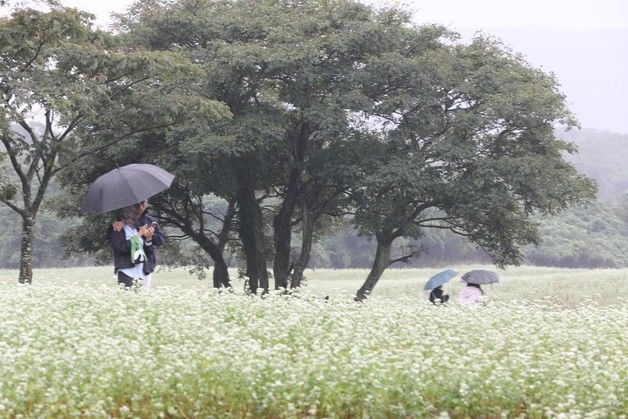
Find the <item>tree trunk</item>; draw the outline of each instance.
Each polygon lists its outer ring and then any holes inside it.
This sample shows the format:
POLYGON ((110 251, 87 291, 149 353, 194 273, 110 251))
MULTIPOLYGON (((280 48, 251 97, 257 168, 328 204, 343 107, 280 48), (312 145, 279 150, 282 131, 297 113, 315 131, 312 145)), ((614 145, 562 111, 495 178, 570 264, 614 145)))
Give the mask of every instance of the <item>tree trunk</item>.
POLYGON ((199 246, 212 260, 214 264, 213 277, 213 286, 216 288, 231 288, 228 267, 224 257, 225 248, 232 230, 235 213, 235 199, 228 199, 228 208, 223 220, 223 225, 215 240, 207 234, 202 221, 204 216, 201 198, 201 205, 189 212, 189 208, 179 213, 172 204, 168 205, 158 202, 153 204, 153 207, 158 209, 160 220, 179 229, 199 246), (200 228, 196 227, 193 222, 196 217, 200 222, 200 228))
POLYGON ((216 259, 214 259, 214 270, 213 277, 214 287, 219 288, 223 286, 226 288, 231 288, 228 271, 228 266, 224 258, 224 251, 231 231, 233 219, 235 215, 235 199, 230 198, 228 208, 223 222, 223 226, 218 236, 218 242, 217 246, 218 254, 216 259))
POLYGON ((246 168, 238 174, 238 191, 237 195, 239 222, 239 234, 245 255, 247 267, 248 286, 249 292, 254 293, 261 287, 264 292, 268 292, 269 287, 268 274, 266 266, 266 259, 265 238, 263 232, 263 220, 261 210, 255 196, 255 192, 251 177, 250 171, 246 168))
POLYGON ((214 263, 213 278, 213 286, 216 288, 226 287, 224 288, 231 288, 230 280, 227 265, 224 259, 224 249, 217 245, 205 235, 196 233, 193 231, 185 231, 210 257, 214 263))
POLYGON ((22 217, 22 234, 20 256, 19 283, 26 284, 32 284, 33 266, 33 250, 34 230, 35 224, 33 215, 27 215, 22 217))
POLYGON ((390 256, 393 239, 395 238, 390 235, 377 235, 377 248, 375 258, 371 269, 363 285, 357 292, 355 299, 357 301, 362 301, 368 297, 374 288, 386 268, 390 265, 391 261, 390 256))
POLYGON ((296 204, 298 195, 298 182, 303 170, 303 162, 309 134, 309 126, 306 122, 298 125, 298 130, 293 138, 293 157, 288 174, 288 180, 285 195, 279 211, 273 220, 275 256, 274 254, 273 272, 275 280, 275 289, 288 289, 288 279, 290 272, 290 259, 292 224, 292 218, 296 204))
POLYGON ((222 254, 218 256, 220 257, 212 258, 214 262, 213 279, 213 285, 215 288, 219 288, 223 287, 227 288, 231 288, 227 264, 226 263, 222 254))
POLYGON ((274 236, 273 236, 275 252, 273 266, 273 270, 275 282, 275 289, 288 289, 288 279, 290 267, 291 239, 292 230, 291 225, 292 217, 296 200, 297 191, 296 190, 296 177, 291 176, 287 193, 279 212, 273 219, 274 236))
POLYGON ((296 288, 300 287, 303 277, 304 271, 308 265, 310 257, 312 245, 314 228, 314 218, 308 214, 307 208, 304 207, 303 214, 303 219, 302 226, 303 224, 301 251, 299 258, 294 267, 291 280, 291 288, 296 288))

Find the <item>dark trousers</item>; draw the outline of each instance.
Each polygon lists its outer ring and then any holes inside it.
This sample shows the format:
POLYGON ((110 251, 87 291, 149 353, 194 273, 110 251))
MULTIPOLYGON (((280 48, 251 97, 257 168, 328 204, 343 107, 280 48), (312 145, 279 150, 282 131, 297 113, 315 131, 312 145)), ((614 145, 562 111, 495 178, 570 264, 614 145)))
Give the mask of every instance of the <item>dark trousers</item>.
POLYGON ((131 277, 120 271, 119 270, 117 274, 118 278, 118 284, 122 284, 126 287, 124 288, 129 288, 133 287, 135 279, 131 277))

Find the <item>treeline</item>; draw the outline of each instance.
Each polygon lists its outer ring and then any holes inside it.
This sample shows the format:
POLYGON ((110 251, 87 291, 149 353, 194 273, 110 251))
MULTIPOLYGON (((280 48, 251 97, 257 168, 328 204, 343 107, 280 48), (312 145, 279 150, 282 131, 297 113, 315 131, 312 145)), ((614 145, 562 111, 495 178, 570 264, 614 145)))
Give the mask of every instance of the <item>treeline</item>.
MULTIPOLYGON (((557 135, 575 143, 579 149, 578 154, 568 156, 578 171, 594 178, 599 188, 599 202, 585 207, 576 207, 554 216, 538 217, 541 245, 525 248, 525 264, 579 268, 603 268, 628 267, 628 136, 586 128, 580 130, 560 131, 557 135)), ((35 234, 34 267, 58 267, 85 266, 109 262, 110 255, 108 249, 88 254, 87 249, 81 252, 76 244, 68 243, 64 246, 60 237, 80 224, 79 218, 60 218, 50 208, 38 218, 35 234), (72 255, 66 253, 73 248, 72 255)), ((317 268, 369 268, 375 249, 373 239, 359 235, 348 220, 338 223, 313 242, 310 266, 317 268)), ((467 240, 447 231, 429 231, 421 240, 423 253, 406 264, 396 266, 440 266, 465 263, 490 263, 490 258, 483 250, 467 240)), ((16 216, 7 208, 0 208, 0 223, 5 226, 0 235, 0 269, 18 269, 20 262, 20 225, 14 222, 16 216)), ((185 237, 180 241, 171 242, 162 252, 161 261, 165 264, 191 264, 199 266, 211 266, 212 262, 191 239, 185 237)), ((229 266, 234 267, 240 263, 238 253, 232 252, 227 257, 229 266)), ((396 245, 399 250, 408 247, 407 242, 396 245)), ((182 232, 172 229, 171 234, 178 237, 182 232)))
MULTIPOLYGON (((541 241, 540 246, 530 246, 524 249, 525 263, 534 265, 576 268, 617 268, 628 267, 628 193, 619 199, 609 203, 600 202, 584 207, 574 207, 558 215, 538 218, 541 241)), ((359 235, 349 221, 335 226, 334 230, 314 241, 312 248, 310 268, 370 268, 376 247, 372 239, 359 235)), ((448 265, 471 263, 490 263, 490 258, 484 250, 460 236, 447 231, 436 230, 429 232, 418 242, 404 240, 396 244, 393 254, 400 254, 410 246, 422 246, 421 254, 407 263, 396 267, 440 267, 448 265)), ((99 263, 109 264, 110 253, 108 249, 89 255, 77 251, 73 256, 65 255, 67 249, 74 246, 66 243, 65 250, 60 238, 72 228, 80 224, 78 219, 61 219, 45 212, 38 222, 36 233, 34 265, 38 267, 54 267, 87 266, 99 263)), ((160 260, 163 264, 178 265, 211 266, 211 261, 192 240, 186 238, 181 241, 172 241, 160 253, 160 260)), ((19 264, 20 226, 10 221, 12 216, 5 208, 0 213, 0 221, 6 226, 0 238, 0 268, 17 268, 19 264)), ((241 265, 241 256, 236 252, 228 252, 226 260, 231 268, 241 265)), ((171 235, 177 236, 181 233, 171 229, 171 235)))
MULTIPOLYGON (((86 254, 73 256, 65 254, 60 238, 70 228, 78 224, 78 220, 61 218, 50 212, 45 212, 38 217, 35 229, 33 246, 35 250, 33 256, 33 265, 38 268, 49 267, 89 266, 95 264, 94 258, 86 254)), ((17 223, 15 215, 8 208, 0 208, 0 222, 3 227, 0 231, 0 269, 19 269, 20 263, 21 224, 17 223)))
POLYGON ((557 134, 566 140, 574 143, 578 148, 578 153, 566 156, 568 160, 582 173, 595 179, 598 186, 598 197, 600 201, 611 202, 616 201, 628 192, 628 135, 584 128, 579 130, 561 131, 557 134))
POLYGON ((526 258, 530 263, 538 265, 570 267, 605 268, 628 267, 628 194, 624 194, 620 199, 609 203, 598 203, 589 207, 574 207, 557 216, 540 220, 540 234, 543 240, 540 246, 526 249, 526 258))
MULTIPOLYGON (((525 264, 574 268, 615 268, 628 267, 628 195, 624 195, 622 199, 608 203, 597 203, 590 206, 571 208, 558 215, 538 218, 540 235, 542 242, 537 246, 524 247, 525 264)), ((375 249, 374 243, 367 238, 358 236, 355 231, 349 227, 324 238, 313 247, 312 260, 312 267, 355 268, 366 268, 370 266, 370 257, 375 249)), ((476 263, 490 263, 490 258, 482 249, 467 240, 450 232, 430 231, 419 243, 423 248, 421 255, 414 259, 407 265, 397 265, 419 267, 431 266, 439 267, 451 264, 476 263)), ((398 243, 397 253, 401 253, 404 246, 409 243, 398 243)))
POLYGON ((213 285, 230 286, 229 263, 237 262, 252 293, 300 286, 305 268, 325 259, 338 266, 355 257, 333 239, 340 230, 343 242, 355 235, 372 239, 370 252, 356 239, 357 251, 371 269, 355 298, 367 297, 386 268, 396 263, 443 262, 456 253, 472 258, 483 254, 499 266, 524 262, 526 246, 540 242, 537 218, 557 214, 573 205, 594 201, 596 189, 592 180, 579 173, 564 157, 576 149, 555 135, 554 126, 571 127, 577 124, 554 77, 530 65, 498 40, 479 35, 466 45, 450 30, 436 25, 414 26, 410 15, 398 7, 377 10, 353 0, 333 1, 245 0, 227 1, 140 1, 119 18, 115 33, 94 30, 86 13, 53 5, 47 13, 22 8, 0 23, 0 83, 5 99, 1 106, 0 124, 5 170, 0 177, 0 201, 21 219, 19 281, 30 282, 37 235, 36 223, 46 205, 62 217, 74 218, 60 239, 71 255, 89 254, 98 259, 107 252, 103 234, 113 215, 75 219, 88 187, 96 178, 118 166, 138 162, 157 164, 176 175, 176 181, 168 191, 152 198, 153 213, 170 233, 171 248, 160 253, 161 262, 213 264, 213 285), (468 244, 460 245, 444 232, 462 237, 468 244), (52 201, 51 191, 57 183, 61 188, 52 201))

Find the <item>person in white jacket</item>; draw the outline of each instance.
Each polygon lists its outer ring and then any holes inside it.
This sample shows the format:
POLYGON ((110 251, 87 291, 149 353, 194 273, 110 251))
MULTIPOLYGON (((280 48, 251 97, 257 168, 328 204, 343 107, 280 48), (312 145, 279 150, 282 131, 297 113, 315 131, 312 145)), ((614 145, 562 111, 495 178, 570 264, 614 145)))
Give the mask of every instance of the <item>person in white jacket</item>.
POLYGON ((459 302, 464 305, 477 305, 484 302, 485 298, 483 290, 479 284, 470 283, 466 283, 466 285, 461 291, 459 297, 459 302))

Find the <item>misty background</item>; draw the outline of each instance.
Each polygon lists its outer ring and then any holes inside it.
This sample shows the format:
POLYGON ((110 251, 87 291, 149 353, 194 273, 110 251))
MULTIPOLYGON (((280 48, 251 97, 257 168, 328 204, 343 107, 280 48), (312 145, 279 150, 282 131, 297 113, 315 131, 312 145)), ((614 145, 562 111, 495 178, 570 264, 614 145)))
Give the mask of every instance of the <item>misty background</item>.
MULTIPOLYGON (((616 0, 588 1, 579 0, 573 1, 561 0, 550 2, 535 0, 520 4, 495 0, 465 1, 426 1, 401 2, 413 14, 416 24, 440 23, 460 33, 463 40, 468 40, 477 32, 493 35, 515 51, 521 53, 530 64, 556 76, 571 110, 581 123, 582 128, 558 135, 578 145, 579 153, 569 158, 580 172, 595 179, 599 187, 599 203, 586 208, 574 208, 558 216, 539 219, 544 242, 539 248, 529 248, 526 263, 574 267, 628 267, 628 104, 628 12, 628 4, 616 0)), ((312 261, 314 267, 368 267, 372 259, 373 243, 357 235, 350 226, 337 225, 315 244, 312 261)), ((484 262, 489 260, 481 250, 459 238, 436 231, 423 238, 424 254, 413 262, 412 266, 435 266, 464 262, 484 262)), ((58 236, 77 221, 57 219, 50 211, 38 220, 35 267, 87 265, 97 261, 89 256, 62 259, 63 250, 57 240, 58 236)), ((20 227, 11 220, 15 217, 7 208, 1 208, 0 219, 6 227, 0 234, 0 268, 16 268, 19 264, 20 227)), ((105 3, 88 0, 63 0, 62 4, 90 11, 96 15, 96 24, 106 28, 112 23, 111 12, 123 12, 133 3, 128 0, 111 0, 105 3)), ((370 4, 383 7, 392 2, 364 0, 370 4)), ((0 15, 8 16, 11 6, 1 6, 0 15)), ((162 260, 168 260, 166 251, 162 260)))

